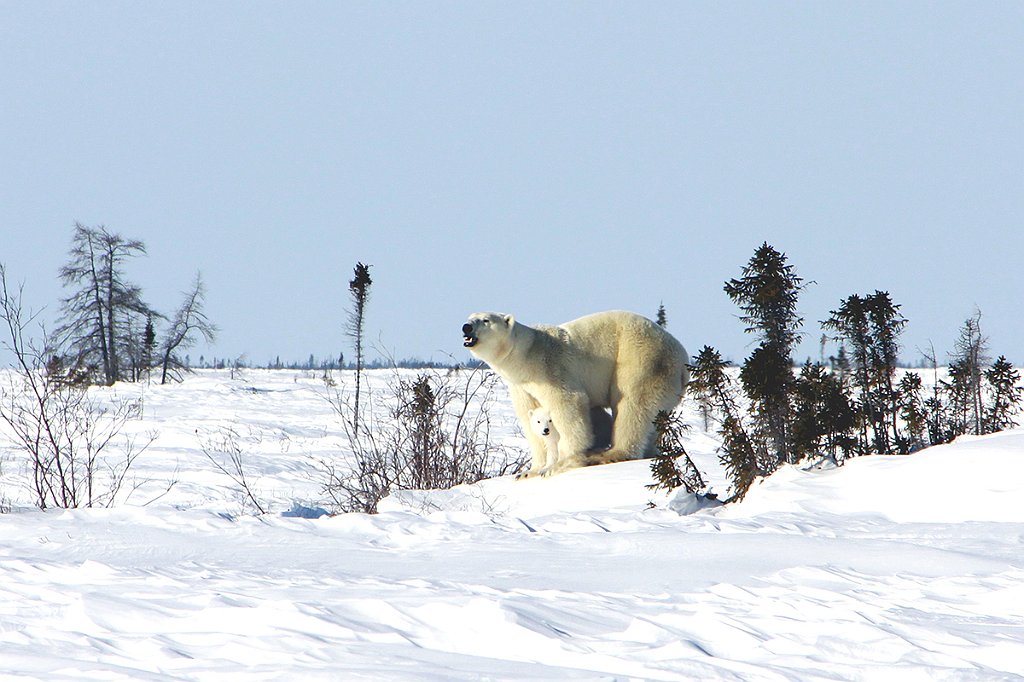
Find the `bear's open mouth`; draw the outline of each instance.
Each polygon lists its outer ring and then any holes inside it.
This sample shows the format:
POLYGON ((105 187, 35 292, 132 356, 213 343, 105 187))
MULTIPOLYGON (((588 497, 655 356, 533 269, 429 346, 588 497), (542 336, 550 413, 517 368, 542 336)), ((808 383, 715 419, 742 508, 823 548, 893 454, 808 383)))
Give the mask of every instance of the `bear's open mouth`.
POLYGON ((478 342, 478 338, 467 334, 464 338, 464 347, 471 348, 478 342))

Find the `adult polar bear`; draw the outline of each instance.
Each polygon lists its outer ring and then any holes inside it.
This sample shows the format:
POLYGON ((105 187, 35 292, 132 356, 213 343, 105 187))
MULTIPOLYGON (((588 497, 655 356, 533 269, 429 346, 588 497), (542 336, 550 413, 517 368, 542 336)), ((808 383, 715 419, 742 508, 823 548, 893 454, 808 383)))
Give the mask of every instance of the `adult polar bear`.
POLYGON ((474 313, 463 327, 464 345, 507 381, 515 410, 530 443, 533 459, 528 476, 553 474, 580 466, 616 462, 655 454, 654 418, 660 410, 670 410, 678 404, 688 380, 687 353, 679 341, 661 327, 640 315, 623 311, 609 311, 589 315, 558 326, 539 325, 534 328, 517 322, 512 316, 498 313, 474 313), (545 443, 530 426, 529 411, 540 406, 547 408, 559 434, 557 462, 547 467, 545 443), (604 451, 593 451, 594 431, 591 421, 591 408, 611 408, 613 421, 611 447, 604 451))

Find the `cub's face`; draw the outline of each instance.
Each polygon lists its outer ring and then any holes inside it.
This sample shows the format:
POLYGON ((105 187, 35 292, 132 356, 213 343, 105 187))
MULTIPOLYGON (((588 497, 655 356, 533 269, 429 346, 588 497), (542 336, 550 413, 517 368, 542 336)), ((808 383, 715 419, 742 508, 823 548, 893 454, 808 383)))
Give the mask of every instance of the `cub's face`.
POLYGON ((554 433, 554 428, 551 419, 550 414, 546 408, 535 408, 529 412, 531 428, 535 434, 542 437, 548 437, 554 433))
POLYGON ((511 331, 514 324, 513 316, 496 313, 473 313, 462 327, 463 337, 463 345, 468 348, 476 356, 486 361, 503 357, 509 352, 511 341, 511 331))

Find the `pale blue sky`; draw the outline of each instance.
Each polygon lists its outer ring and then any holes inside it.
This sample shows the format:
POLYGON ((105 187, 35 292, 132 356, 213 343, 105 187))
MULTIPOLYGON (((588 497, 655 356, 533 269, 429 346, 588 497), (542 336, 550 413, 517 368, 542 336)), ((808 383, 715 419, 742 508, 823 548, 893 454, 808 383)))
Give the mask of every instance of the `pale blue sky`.
POLYGON ((963 320, 979 308, 994 351, 1024 363, 1024 327, 1018 297, 1024 283, 1024 4, 974 2, 0 2, 0 259, 26 288, 29 302, 54 312, 61 290, 56 280, 76 220, 144 240, 151 254, 129 269, 153 306, 170 312, 198 268, 208 284, 208 312, 222 330, 218 344, 192 352, 260 361, 351 354, 343 330, 352 268, 358 260, 374 265, 367 330, 397 357, 466 358, 459 332, 466 314, 479 310, 509 311, 525 322, 561 322, 599 309, 626 308, 652 316, 663 300, 672 330, 692 353, 709 343, 738 361, 751 349, 722 286, 765 240, 783 252, 812 285, 800 300, 808 338, 800 356, 818 356, 819 322, 849 294, 888 290, 911 322, 903 339, 908 361, 930 342, 945 353, 963 320))

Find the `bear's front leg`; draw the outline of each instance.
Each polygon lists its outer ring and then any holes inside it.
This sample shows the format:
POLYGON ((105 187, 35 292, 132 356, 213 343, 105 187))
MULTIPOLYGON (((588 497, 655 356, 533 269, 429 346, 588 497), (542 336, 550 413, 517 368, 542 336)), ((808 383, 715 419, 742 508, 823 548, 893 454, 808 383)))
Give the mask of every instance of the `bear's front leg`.
POLYGON ((561 396, 561 400, 555 403, 549 408, 553 423, 558 430, 559 434, 557 460, 550 464, 542 473, 546 476, 585 465, 585 456, 593 444, 593 431, 591 421, 589 399, 585 393, 581 392, 561 396))
POLYGON ((548 460, 547 448, 543 438, 535 434, 530 424, 530 410, 537 408, 539 404, 529 393, 515 386, 510 386, 510 397, 512 401, 514 410, 520 422, 522 429, 526 436, 531 450, 531 465, 529 469, 516 475, 517 479, 540 475, 546 469, 548 460))

